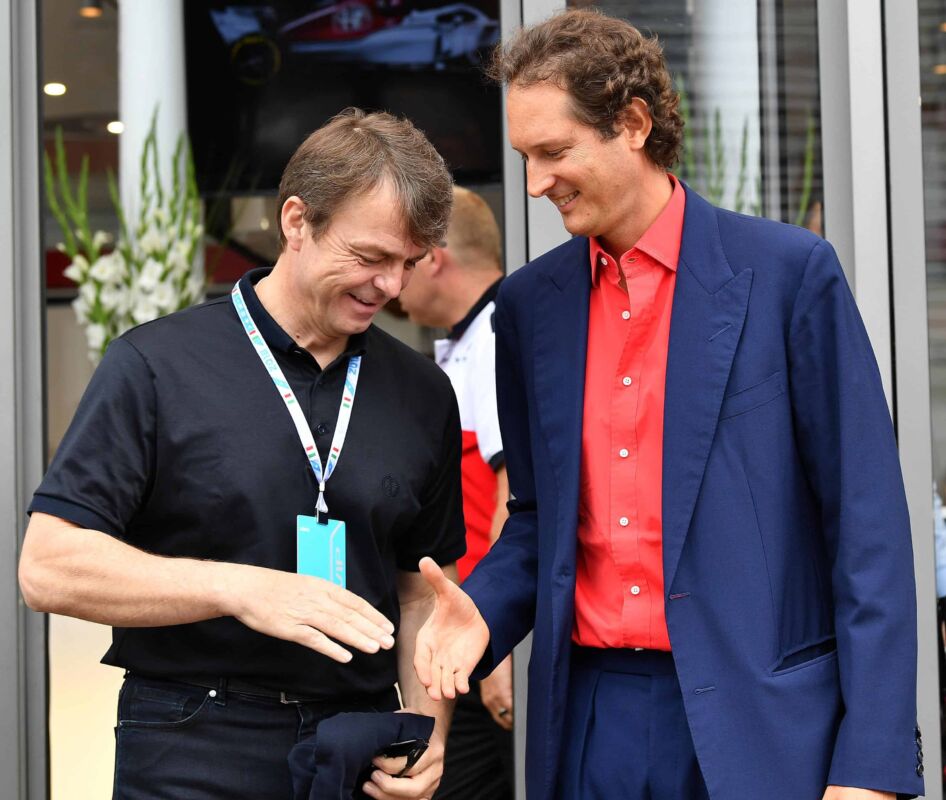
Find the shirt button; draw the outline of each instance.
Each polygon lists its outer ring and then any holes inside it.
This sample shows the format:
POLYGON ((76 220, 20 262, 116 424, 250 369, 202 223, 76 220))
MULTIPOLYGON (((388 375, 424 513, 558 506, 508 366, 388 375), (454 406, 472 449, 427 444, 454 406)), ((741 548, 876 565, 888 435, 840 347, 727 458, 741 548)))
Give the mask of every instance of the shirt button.
POLYGON ((632 595, 639 595, 641 591, 640 587, 636 585, 635 585, 631 587, 630 591, 632 595))
POLYGON ((328 429, 325 423, 320 423, 316 429, 316 433, 321 436, 327 433, 328 429))
POLYGON ((627 517, 621 517, 619 520, 619 525, 623 527, 626 527, 629 523, 629 521, 627 517))
POLYGON ((622 319, 626 320, 630 319, 631 315, 630 311, 628 310, 624 310, 621 315, 622 319))
POLYGON ((608 262, 606 257, 602 256, 600 258, 600 264, 603 266, 607 266, 608 262))
POLYGON ((629 451, 625 448, 623 448, 619 450, 619 454, 621 458, 627 458, 629 454, 629 451))
POLYGON ((622 380, 623 385, 626 386, 630 386, 632 383, 632 379, 629 377, 624 377, 622 380))

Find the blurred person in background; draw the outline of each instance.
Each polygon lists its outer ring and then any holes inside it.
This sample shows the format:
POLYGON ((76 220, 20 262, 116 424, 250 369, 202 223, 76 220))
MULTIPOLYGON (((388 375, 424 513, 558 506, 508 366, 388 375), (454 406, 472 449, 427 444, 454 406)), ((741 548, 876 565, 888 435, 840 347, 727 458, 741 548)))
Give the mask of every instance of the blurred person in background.
MULTIPOLYGON (((449 330, 447 337, 435 343, 435 359, 451 379, 459 404, 463 441, 461 461, 464 514, 467 530, 467 554, 457 563, 460 580, 464 580, 497 539, 507 517, 508 483, 497 414, 495 372, 494 300, 503 279, 500 232, 495 218, 484 198, 469 190, 454 186, 454 201, 445 246, 432 248, 431 253, 416 266, 411 282, 398 299, 401 307, 416 324, 449 330)), ((513 793, 513 703, 512 658, 511 654, 489 675, 474 685, 470 694, 458 698, 447 747, 443 781, 436 797, 440 800, 511 800, 513 793)))

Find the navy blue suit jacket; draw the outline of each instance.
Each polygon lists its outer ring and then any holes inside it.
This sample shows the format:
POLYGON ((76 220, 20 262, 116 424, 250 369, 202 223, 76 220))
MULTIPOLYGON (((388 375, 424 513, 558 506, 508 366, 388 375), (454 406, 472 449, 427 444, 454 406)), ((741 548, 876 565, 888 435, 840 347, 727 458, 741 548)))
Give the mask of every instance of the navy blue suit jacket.
MULTIPOLYGON (((831 245, 803 229, 716 209, 687 188, 684 231, 672 310, 665 399, 663 477, 663 558, 668 629, 692 737, 708 790, 713 800, 819 800, 828 783, 913 794, 923 792, 915 721, 916 659, 915 591, 909 522, 892 425, 870 343, 831 245)), ((483 672, 497 663, 531 630, 535 630, 529 676, 527 779, 529 800, 552 800, 560 759, 573 618, 580 458, 590 279, 588 239, 577 237, 512 274, 501 287, 496 313, 499 412, 511 491, 511 515, 498 542, 464 584, 489 626, 491 637, 483 672)))

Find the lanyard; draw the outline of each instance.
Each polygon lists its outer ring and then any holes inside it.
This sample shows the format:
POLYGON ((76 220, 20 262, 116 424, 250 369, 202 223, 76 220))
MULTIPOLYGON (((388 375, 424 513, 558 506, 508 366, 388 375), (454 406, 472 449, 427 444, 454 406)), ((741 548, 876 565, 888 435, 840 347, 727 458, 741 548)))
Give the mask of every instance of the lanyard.
POLYGON ((324 470, 311 430, 291 387, 252 318, 237 281, 232 290, 231 298, 249 339, 277 389, 290 414, 318 484, 319 492, 316 508, 317 513, 327 514, 328 510, 324 497, 325 487, 335 468, 347 434, 361 362, 361 356, 354 356, 349 359, 343 394, 331 447, 324 470))

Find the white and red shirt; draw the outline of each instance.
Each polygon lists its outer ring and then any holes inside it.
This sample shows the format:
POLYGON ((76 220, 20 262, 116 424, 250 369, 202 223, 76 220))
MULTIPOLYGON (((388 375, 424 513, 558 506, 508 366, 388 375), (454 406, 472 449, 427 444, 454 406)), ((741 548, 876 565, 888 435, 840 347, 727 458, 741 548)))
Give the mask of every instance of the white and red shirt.
POLYGON ((461 465, 464 514, 467 532, 467 553, 457 563, 460 580, 464 580, 490 548, 489 536, 497 503, 497 485, 496 472, 504 463, 496 400, 495 366, 494 301, 501 279, 489 288, 463 319, 452 328, 447 338, 435 342, 435 360, 450 379, 457 396, 462 432, 462 454, 461 465))

